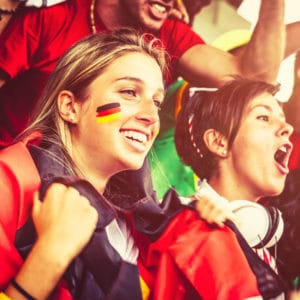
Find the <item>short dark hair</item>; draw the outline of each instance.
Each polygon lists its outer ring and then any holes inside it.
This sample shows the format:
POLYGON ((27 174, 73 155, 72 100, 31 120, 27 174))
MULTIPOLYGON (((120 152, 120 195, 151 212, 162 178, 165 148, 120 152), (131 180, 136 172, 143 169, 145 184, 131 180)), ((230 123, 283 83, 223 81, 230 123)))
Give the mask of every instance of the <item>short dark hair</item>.
POLYGON ((217 156, 210 152, 203 141, 203 135, 207 129, 214 129, 227 138, 229 150, 232 145, 240 126, 241 119, 245 108, 250 101, 255 97, 265 92, 269 93, 273 96, 278 90, 278 86, 261 81, 242 78, 238 77, 224 85, 224 86, 214 91, 200 91, 195 93, 189 100, 185 101, 176 121, 175 136, 175 144, 178 153, 183 162, 191 167, 200 179, 204 178, 209 179, 217 169, 218 165, 218 160, 217 156), (191 123, 191 118, 193 116, 191 123))

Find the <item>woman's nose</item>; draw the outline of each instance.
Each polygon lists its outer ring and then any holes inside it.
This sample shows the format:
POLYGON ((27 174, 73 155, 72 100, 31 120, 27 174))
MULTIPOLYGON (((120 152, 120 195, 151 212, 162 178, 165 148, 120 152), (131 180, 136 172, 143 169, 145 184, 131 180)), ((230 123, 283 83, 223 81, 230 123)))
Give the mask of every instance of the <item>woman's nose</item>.
POLYGON ((158 108, 155 104, 151 98, 150 100, 144 101, 143 101, 140 103, 141 107, 141 109, 138 115, 138 119, 145 121, 143 122, 152 123, 159 122, 159 119, 158 108))
POLYGON ((281 126, 278 132, 280 136, 286 135, 286 136, 290 137, 293 132, 294 129, 292 125, 284 121, 281 126))

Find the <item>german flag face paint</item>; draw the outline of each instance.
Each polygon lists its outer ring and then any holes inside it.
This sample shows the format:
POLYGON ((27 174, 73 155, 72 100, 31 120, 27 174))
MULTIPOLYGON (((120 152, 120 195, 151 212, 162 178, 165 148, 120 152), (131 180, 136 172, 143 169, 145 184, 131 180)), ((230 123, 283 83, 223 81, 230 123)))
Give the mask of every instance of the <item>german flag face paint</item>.
POLYGON ((120 118, 120 114, 121 110, 120 103, 108 103, 110 104, 103 105, 98 107, 96 111, 97 112, 96 116, 97 120, 97 123, 101 123, 114 121, 120 118))

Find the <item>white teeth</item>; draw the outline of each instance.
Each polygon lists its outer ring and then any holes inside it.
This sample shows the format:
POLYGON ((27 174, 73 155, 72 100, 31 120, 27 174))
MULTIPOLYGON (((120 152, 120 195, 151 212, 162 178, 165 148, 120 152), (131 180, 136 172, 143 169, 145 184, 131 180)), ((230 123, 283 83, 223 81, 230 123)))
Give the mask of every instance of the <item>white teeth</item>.
POLYGON ((123 133, 125 136, 126 137, 142 143, 145 143, 147 140, 147 136, 144 134, 139 132, 133 131, 124 131, 123 133))
POLYGON ((278 149, 281 151, 286 153, 287 152, 287 148, 284 144, 284 146, 282 146, 278 149))
POLYGON ((163 6, 159 4, 153 4, 152 7, 159 11, 159 12, 164 13, 166 12, 166 8, 163 6))

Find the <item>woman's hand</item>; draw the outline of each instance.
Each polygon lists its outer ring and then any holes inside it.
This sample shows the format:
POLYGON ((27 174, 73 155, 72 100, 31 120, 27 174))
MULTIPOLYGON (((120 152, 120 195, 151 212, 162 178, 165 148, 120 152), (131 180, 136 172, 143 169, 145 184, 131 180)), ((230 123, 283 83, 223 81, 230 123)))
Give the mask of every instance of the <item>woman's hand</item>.
POLYGON ((186 23, 189 24, 190 21, 189 16, 187 12, 186 8, 183 2, 183 0, 176 0, 175 3, 175 7, 171 10, 170 15, 170 16, 175 18, 179 20, 181 20, 186 23))
POLYGON ((233 221, 237 226, 239 222, 227 203, 219 202, 212 198, 205 196, 207 197, 201 197, 196 194, 193 198, 197 200, 195 205, 196 209, 198 212, 200 217, 206 221, 207 223, 212 224, 219 225, 217 226, 222 227, 224 226, 224 222, 225 220, 229 220, 233 221))
POLYGON ((38 242, 46 241, 48 250, 54 255, 59 255, 67 261, 70 262, 73 258, 77 256, 90 239, 95 229, 98 218, 97 211, 90 205, 89 201, 74 188, 63 185, 64 184, 54 183, 48 188, 43 202, 39 201, 37 194, 35 194, 34 201, 33 212, 32 214, 38 237, 38 242))
MULTIPOLYGON (((53 183, 48 189, 42 203, 38 198, 38 192, 35 193, 32 214, 33 220, 37 233, 37 239, 32 248, 22 267, 15 278, 16 282, 28 293, 37 299, 48 299, 48 297, 62 277, 67 268, 71 262, 81 251, 89 241, 95 229, 98 218, 98 213, 90 204, 87 198, 81 196, 76 189, 57 183, 53 183)), ((25 299, 18 290, 10 284, 6 290, 7 295, 12 299, 19 300, 25 299)))

